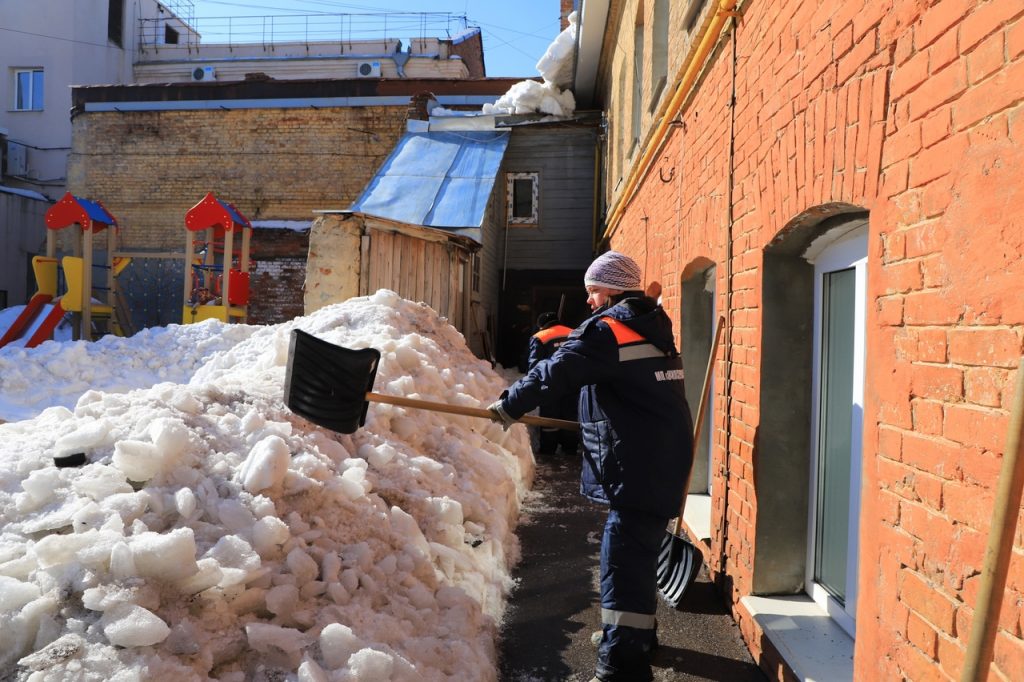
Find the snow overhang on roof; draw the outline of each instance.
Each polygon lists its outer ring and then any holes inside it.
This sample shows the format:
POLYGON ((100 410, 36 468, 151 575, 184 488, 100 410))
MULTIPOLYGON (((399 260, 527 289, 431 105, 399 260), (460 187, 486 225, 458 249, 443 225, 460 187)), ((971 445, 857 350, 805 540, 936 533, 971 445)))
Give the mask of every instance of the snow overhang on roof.
POLYGON ((583 108, 592 106, 596 85, 597 75, 608 16, 610 0, 583 0, 578 41, 577 61, 573 91, 576 99, 577 106, 583 108))
POLYGON ((508 131, 463 131, 409 132, 405 134, 350 210, 399 222, 447 230, 481 241, 480 233, 486 209, 510 136, 508 131))

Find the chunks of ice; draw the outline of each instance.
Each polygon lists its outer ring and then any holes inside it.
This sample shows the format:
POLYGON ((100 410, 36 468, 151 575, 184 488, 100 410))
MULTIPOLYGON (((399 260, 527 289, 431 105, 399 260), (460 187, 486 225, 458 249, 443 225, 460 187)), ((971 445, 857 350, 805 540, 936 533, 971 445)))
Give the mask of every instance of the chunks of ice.
MULTIPOLYGON (((352 629, 347 625, 339 623, 329 623, 320 633, 319 642, 324 664, 331 669, 338 669, 345 665, 351 655, 362 648, 363 644, 359 637, 355 635, 352 629)), ((378 679, 389 679, 385 676, 378 679)))
POLYGON ((290 458, 290 451, 287 444, 280 436, 274 435, 265 438, 257 443, 252 449, 240 469, 239 476, 244 488, 251 493, 256 493, 267 488, 271 488, 281 483, 286 475, 290 458))
POLYGON ((254 523, 252 530, 253 543, 257 552, 262 556, 268 556, 274 552, 291 537, 289 527, 280 519, 273 516, 265 516, 254 523))
POLYGON ((72 432, 58 438, 54 446, 55 451, 59 454, 87 451, 93 448, 107 444, 106 440, 110 429, 110 422, 106 419, 87 420, 72 432))
POLYGON ((99 463, 92 463, 79 470, 79 475, 72 483, 72 489, 79 494, 100 502, 113 495, 121 493, 132 493, 132 488, 128 483, 124 472, 108 465, 99 463))
POLYGON ((313 559, 300 548, 296 548, 289 552, 286 559, 286 563, 290 572, 295 576, 296 582, 300 586, 315 579, 319 573, 319 568, 315 560, 313 559))
POLYGON ((194 574, 199 570, 195 559, 196 549, 194 534, 192 527, 176 529, 164 534, 147 531, 131 538, 130 545, 134 562, 139 575, 169 581, 176 581, 194 574))
POLYGON ((32 551, 36 557, 38 563, 41 568, 47 568, 66 564, 72 561, 79 550, 87 547, 99 537, 99 531, 92 530, 84 533, 65 535, 49 535, 36 542, 32 547, 32 551))
POLYGON ((227 535, 220 538, 217 543, 203 556, 216 560, 221 567, 239 569, 248 572, 258 570, 261 565, 261 559, 246 540, 236 535, 227 535))
POLYGON ((32 583, 22 581, 11 577, 0 575, 0 613, 18 610, 26 604, 39 597, 41 593, 39 587, 32 583))
POLYGON ((160 451, 154 443, 136 440, 123 440, 115 443, 112 463, 126 475, 129 480, 142 482, 150 480, 162 470, 162 459, 160 451))
POLYGON ((245 631, 250 649, 258 651, 265 650, 272 647, 286 653, 299 653, 308 643, 307 635, 298 630, 265 623, 250 623, 245 626, 245 631))
POLYGON ((189 446, 189 429, 177 418, 158 418, 151 423, 148 430, 154 444, 160 453, 164 466, 170 465, 177 461, 189 446))
POLYGON ((191 489, 187 488, 181 488, 174 493, 175 507, 182 517, 190 517, 195 510, 197 504, 195 495, 191 489))
POLYGON ((41 649, 19 660, 17 664, 33 671, 41 671, 64 662, 72 658, 78 657, 86 646, 86 642, 79 634, 69 633, 52 642, 41 649))
POLYGON ((224 499, 217 502, 217 514, 222 524, 229 532, 236 532, 247 530, 254 524, 256 519, 250 510, 237 499, 224 499))
POLYGON ((170 629, 166 623, 155 614, 143 607, 128 603, 121 603, 105 611, 100 621, 101 628, 110 643, 119 646, 128 647, 153 645, 163 641, 170 634, 170 629))
POLYGON ((370 465, 379 468, 384 466, 394 459, 398 453, 394 447, 387 443, 382 443, 375 446, 367 443, 359 448, 358 453, 360 457, 368 461, 370 465))
POLYGON ((178 588, 185 594, 196 594, 219 584, 223 577, 223 572, 216 560, 209 558, 204 558, 197 562, 197 572, 194 574, 177 582, 178 588))
POLYGON ((266 594, 266 605, 268 610, 276 615, 287 618, 292 614, 296 607, 299 599, 299 589, 293 585, 283 584, 271 588, 266 594))

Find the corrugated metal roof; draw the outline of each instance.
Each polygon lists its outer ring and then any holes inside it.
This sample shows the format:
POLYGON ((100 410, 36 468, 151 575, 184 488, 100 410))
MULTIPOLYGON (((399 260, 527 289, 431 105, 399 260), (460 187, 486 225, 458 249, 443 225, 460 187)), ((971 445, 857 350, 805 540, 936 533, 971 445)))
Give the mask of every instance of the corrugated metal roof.
POLYGON ((482 227, 484 214, 509 138, 509 131, 432 131, 428 132, 407 132, 350 210, 410 224, 452 230, 482 227))

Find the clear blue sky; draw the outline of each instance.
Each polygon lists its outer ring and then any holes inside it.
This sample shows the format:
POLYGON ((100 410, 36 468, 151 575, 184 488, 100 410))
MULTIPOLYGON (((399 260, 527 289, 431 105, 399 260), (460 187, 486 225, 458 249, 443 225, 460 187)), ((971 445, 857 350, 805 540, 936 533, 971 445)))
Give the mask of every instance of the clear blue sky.
MULTIPOLYGON (((535 64, 559 32, 559 0, 353 0, 348 2, 341 0, 193 0, 194 14, 199 29, 204 35, 203 42, 223 42, 208 28, 214 25, 225 26, 226 22, 217 18, 234 17, 232 32, 237 41, 247 22, 236 18, 247 17, 298 14, 367 14, 389 12, 432 13, 450 13, 454 16, 466 16, 470 25, 479 26, 483 37, 487 76, 531 77, 537 75, 535 64)), ((420 33, 443 38, 447 27, 453 35, 462 31, 461 20, 445 21, 443 17, 430 17, 418 22, 414 20, 407 29, 390 24, 388 31, 394 37, 414 37, 420 33)), ((356 26, 365 25, 369 18, 355 21, 356 26)), ((175 10, 174 0, 167 2, 175 10)), ((375 22, 384 23, 378 17, 375 22)))

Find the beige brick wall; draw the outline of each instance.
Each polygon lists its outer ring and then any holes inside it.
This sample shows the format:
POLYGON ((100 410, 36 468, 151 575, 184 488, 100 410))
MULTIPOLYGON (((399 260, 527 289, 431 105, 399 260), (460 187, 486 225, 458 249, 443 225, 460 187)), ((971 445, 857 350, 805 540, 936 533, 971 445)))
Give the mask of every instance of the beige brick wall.
POLYGON ((405 130, 406 106, 394 106, 190 111, 92 112, 77 115, 73 122, 73 150, 69 160, 69 190, 74 194, 100 200, 120 220, 122 249, 184 250, 184 215, 207 191, 233 204, 250 220, 310 220, 314 210, 349 207, 405 130))

